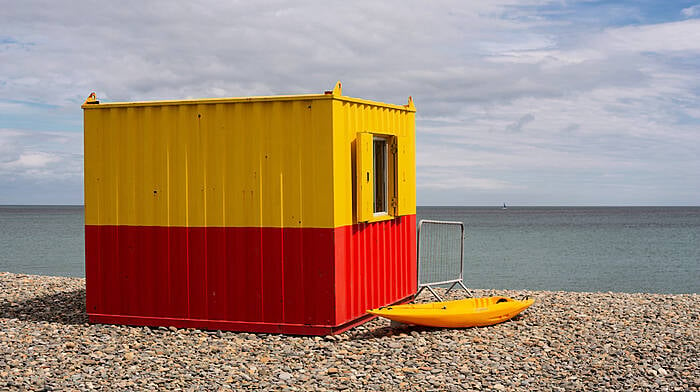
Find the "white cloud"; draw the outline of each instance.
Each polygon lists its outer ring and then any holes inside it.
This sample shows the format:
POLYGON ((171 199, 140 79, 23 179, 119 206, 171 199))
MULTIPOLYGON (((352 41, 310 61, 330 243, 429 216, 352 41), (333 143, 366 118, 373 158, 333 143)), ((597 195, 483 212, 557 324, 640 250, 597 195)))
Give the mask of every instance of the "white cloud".
POLYGON ((513 190, 521 188, 520 186, 496 179, 488 178, 479 178, 457 173, 450 168, 440 167, 435 168, 431 167, 426 167, 419 176, 417 186, 419 190, 437 191, 446 190, 466 192, 473 191, 504 191, 513 190))
POLYGON ((607 30, 600 38, 605 41, 600 45, 617 51, 636 52, 667 52, 680 51, 700 53, 700 20, 690 19, 684 21, 638 26, 621 27, 607 30))
POLYGON ((43 152, 32 152, 28 153, 25 153, 19 156, 17 160, 6 165, 9 167, 13 167, 23 169, 34 169, 45 168, 48 164, 57 162, 62 159, 56 154, 52 154, 43 152))
POLYGON ((27 180, 45 182, 73 179, 80 179, 82 175, 82 134, 75 132, 39 132, 11 129, 0 129, 0 182, 5 182, 27 180))
POLYGON ((692 17, 696 16, 700 16, 700 4, 685 8, 681 10, 682 15, 689 18, 692 17))

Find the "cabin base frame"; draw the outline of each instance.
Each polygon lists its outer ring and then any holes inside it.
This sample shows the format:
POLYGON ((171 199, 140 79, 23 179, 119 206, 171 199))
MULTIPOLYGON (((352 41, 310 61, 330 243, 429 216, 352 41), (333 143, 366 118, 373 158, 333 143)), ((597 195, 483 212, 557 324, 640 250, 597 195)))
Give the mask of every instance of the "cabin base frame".
MULTIPOLYGON (((109 324, 138 326, 161 327, 191 328, 209 330, 217 330, 237 332, 262 333, 317 336, 334 335, 342 333, 352 328, 367 322, 377 317, 368 313, 339 325, 321 325, 259 322, 177 318, 136 316, 88 313, 88 321, 93 324, 109 324)), ((413 294, 391 304, 392 305, 407 303, 415 299, 413 294)))

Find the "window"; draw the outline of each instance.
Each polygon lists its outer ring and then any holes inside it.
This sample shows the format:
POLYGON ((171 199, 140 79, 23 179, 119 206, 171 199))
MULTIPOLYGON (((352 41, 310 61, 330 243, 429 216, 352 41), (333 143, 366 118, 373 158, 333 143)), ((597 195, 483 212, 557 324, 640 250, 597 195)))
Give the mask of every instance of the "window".
POLYGON ((398 185, 400 181, 398 166, 399 160, 397 136, 386 134, 377 134, 366 132, 360 132, 355 142, 355 188, 353 194, 357 222, 377 222, 392 219, 398 215, 398 185))
POLYGON ((387 157, 387 141, 385 138, 375 136, 373 140, 373 167, 374 179, 373 183, 374 207, 374 216, 378 215, 387 214, 388 210, 387 205, 387 186, 388 182, 387 157))

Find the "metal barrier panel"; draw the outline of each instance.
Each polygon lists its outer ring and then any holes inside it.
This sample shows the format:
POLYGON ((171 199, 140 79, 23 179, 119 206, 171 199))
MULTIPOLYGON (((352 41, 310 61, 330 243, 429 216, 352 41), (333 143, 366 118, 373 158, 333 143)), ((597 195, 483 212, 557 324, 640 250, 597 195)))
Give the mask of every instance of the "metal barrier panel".
POLYGON ((418 290, 417 295, 426 288, 441 301, 440 297, 430 286, 449 284, 448 293, 455 285, 459 285, 469 292, 463 283, 464 228, 463 222, 446 221, 421 220, 418 226, 418 290))

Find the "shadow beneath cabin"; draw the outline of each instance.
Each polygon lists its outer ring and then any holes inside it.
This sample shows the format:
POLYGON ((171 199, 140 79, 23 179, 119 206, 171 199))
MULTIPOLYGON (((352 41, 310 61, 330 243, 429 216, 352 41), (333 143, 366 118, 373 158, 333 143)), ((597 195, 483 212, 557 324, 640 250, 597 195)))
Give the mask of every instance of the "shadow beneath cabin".
POLYGON ((70 325, 76 325, 88 322, 85 304, 85 288, 77 290, 35 297, 27 300, 15 303, 6 301, 0 302, 0 318, 15 319, 26 321, 58 323, 70 325))

